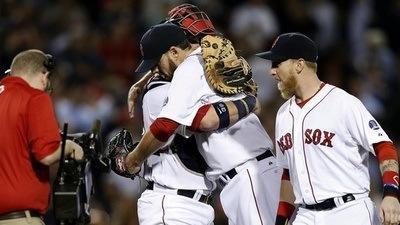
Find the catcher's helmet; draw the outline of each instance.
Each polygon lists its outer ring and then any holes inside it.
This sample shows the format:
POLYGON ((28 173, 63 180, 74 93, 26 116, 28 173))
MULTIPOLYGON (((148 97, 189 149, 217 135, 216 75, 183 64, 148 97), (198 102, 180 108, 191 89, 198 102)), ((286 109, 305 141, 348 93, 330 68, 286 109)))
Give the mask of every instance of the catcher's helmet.
POLYGON ((178 25, 186 31, 191 35, 195 37, 211 34, 212 35, 217 33, 211 21, 205 12, 201 11, 198 7, 190 4, 182 4, 177 6, 168 12, 169 19, 168 17, 167 22, 171 22, 178 25))

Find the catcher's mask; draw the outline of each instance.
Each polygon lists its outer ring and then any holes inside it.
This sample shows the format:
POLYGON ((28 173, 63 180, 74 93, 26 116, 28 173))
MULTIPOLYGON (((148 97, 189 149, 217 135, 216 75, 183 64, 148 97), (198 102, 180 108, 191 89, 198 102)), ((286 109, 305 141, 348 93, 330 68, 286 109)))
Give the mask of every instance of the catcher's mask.
POLYGON ((169 11, 168 14, 169 18, 165 21, 170 22, 178 25, 186 31, 191 35, 195 36, 202 35, 202 36, 210 34, 213 35, 217 33, 211 21, 205 12, 201 11, 198 7, 190 4, 182 4, 177 6, 169 11))

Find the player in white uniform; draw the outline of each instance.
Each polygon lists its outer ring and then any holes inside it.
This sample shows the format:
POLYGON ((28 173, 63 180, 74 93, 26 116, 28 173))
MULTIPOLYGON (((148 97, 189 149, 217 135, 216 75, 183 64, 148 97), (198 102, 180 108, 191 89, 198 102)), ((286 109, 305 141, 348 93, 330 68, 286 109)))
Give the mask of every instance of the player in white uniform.
MULTIPOLYGON (((255 114, 250 114, 231 126, 225 122, 220 124, 221 131, 195 134, 199 149, 210 168, 207 172, 207 177, 212 180, 220 178, 224 181, 225 186, 220 195, 222 204, 231 224, 270 224, 274 221, 275 209, 268 206, 267 200, 275 201, 272 197, 268 200, 267 196, 274 196, 269 193, 277 193, 279 188, 279 179, 280 175, 275 164, 275 159, 271 153, 272 143, 255 114), (263 175, 269 173, 275 174, 275 179, 266 180, 263 175), (266 188, 268 183, 275 183, 271 188, 266 188)), ((159 61, 158 68, 167 74, 174 74, 169 91, 167 102, 158 118, 150 127, 150 131, 145 134, 137 147, 126 157, 126 166, 132 172, 137 172, 141 163, 167 140, 179 126, 191 126, 196 119, 196 112, 205 105, 210 104, 220 112, 220 121, 229 121, 225 114, 229 111, 220 102, 224 100, 234 100, 238 104, 243 104, 235 110, 250 108, 254 108, 254 98, 240 94, 229 98, 224 98, 213 91, 209 86, 204 76, 200 47, 191 45, 191 48, 184 49, 174 46, 166 50, 159 61), (244 97, 244 101, 237 100, 244 97)), ((138 70, 148 71, 149 67, 154 66, 154 60, 144 55, 144 60, 138 70)), ((176 35, 181 35, 182 31, 175 30, 176 35)), ((161 27, 167 25, 157 25, 161 27)), ((244 115, 240 111, 239 115, 244 115)))
MULTIPOLYGON (((138 216, 140 224, 144 225, 161 224, 212 224, 214 216, 212 207, 203 203, 208 203, 210 194, 214 187, 214 183, 206 179, 204 175, 207 165, 204 161, 203 157, 199 154, 194 136, 187 138, 175 133, 164 146, 145 161, 141 170, 140 176, 145 178, 149 183, 145 192, 143 192, 138 202, 138 216)), ((171 77, 153 71, 156 75, 149 81, 144 90, 143 105, 143 109, 144 131, 147 131, 152 122, 157 118, 166 100, 170 84, 171 77)), ((198 113, 205 114, 199 122, 198 131, 203 129, 212 130, 219 126, 213 121, 218 121, 218 117, 213 107, 206 107, 198 113)), ((143 41, 142 46, 143 53, 152 52, 157 49, 164 49, 176 42, 176 36, 167 35, 163 40, 155 43, 143 41)), ((232 106, 234 104, 226 101, 225 104, 232 106)), ((231 117, 236 116, 232 112, 231 117)), ((149 32, 153 32, 151 28, 149 32)))
MULTIPOLYGON (((205 178, 204 173, 207 166, 202 157, 198 152, 194 138, 186 139, 177 134, 172 136, 170 141, 162 148, 148 158, 143 165, 140 175, 145 178, 148 182, 147 188, 142 194, 138 201, 138 217, 140 225, 172 224, 192 224, 205 225, 212 224, 214 219, 214 212, 212 207, 208 203, 214 184, 205 178), (171 146, 171 141, 174 142, 171 146)), ((169 80, 163 76, 159 75, 154 77, 146 86, 142 102, 144 127, 144 131, 148 130, 150 125, 157 117, 160 112, 165 101, 170 84, 169 80)))
POLYGON ((278 163, 286 170, 282 177, 281 196, 281 201, 279 206, 277 224, 284 224, 293 211, 292 200, 299 208, 293 223, 295 225, 375 225, 380 224, 377 211, 369 197, 370 181, 367 164, 369 153, 376 155, 380 163, 384 186, 384 195, 379 215, 384 224, 398 224, 400 220, 400 206, 397 198, 399 185, 397 152, 386 133, 358 99, 337 87, 321 82, 316 74, 317 48, 314 42, 303 34, 297 33, 287 33, 279 36, 275 41, 270 51, 256 55, 272 61, 271 75, 278 80, 278 87, 283 98, 288 99, 279 109, 276 120, 276 138, 278 163))
MULTIPOLYGON (((199 10, 196 6, 188 4, 182 4, 171 10, 168 14, 169 18, 168 20, 178 25, 185 30, 186 35, 191 43, 198 43, 200 38, 207 34, 216 34, 216 31, 208 17, 204 12, 199 10)), ((279 179, 282 170, 276 168, 275 158, 267 151, 268 155, 262 155, 265 156, 270 156, 257 165, 263 169, 267 168, 266 172, 263 173, 263 185, 265 185, 267 190, 263 194, 268 200, 268 205, 267 210, 268 218, 265 224, 273 224, 275 219, 273 215, 276 211, 278 203, 279 188, 280 184, 279 179)), ((131 117, 133 116, 135 99, 136 99, 141 90, 146 77, 144 77, 141 81, 132 86, 128 98, 128 105, 131 117)), ((226 204, 225 203, 224 210, 229 211, 235 210, 240 208, 234 205, 226 204)), ((229 199, 234 197, 234 195, 228 197, 224 197, 229 199)), ((230 218, 232 224, 235 219, 230 218)), ((230 214, 237 214, 235 211, 230 214)), ((234 172, 230 171, 230 175, 234 172)), ((259 157, 261 160, 263 157, 259 157)), ((244 204, 243 207, 247 207, 244 204)))

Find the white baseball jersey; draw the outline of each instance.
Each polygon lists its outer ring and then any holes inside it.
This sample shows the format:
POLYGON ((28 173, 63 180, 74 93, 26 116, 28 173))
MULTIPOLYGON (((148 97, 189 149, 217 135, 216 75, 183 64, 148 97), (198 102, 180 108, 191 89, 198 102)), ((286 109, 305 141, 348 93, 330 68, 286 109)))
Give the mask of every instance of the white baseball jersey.
MULTIPOLYGON (((189 167, 204 161, 199 153, 199 158, 193 157, 192 155, 183 159, 180 158, 180 153, 173 154, 169 148, 171 141, 176 135, 172 135, 161 152, 151 155, 145 162, 142 171, 146 180, 155 182, 156 183, 169 188, 180 189, 205 190, 205 194, 209 193, 213 188, 213 183, 205 178, 203 174, 200 171, 192 170, 185 165, 188 165, 189 167), (188 158, 191 162, 185 162, 188 158)), ((167 92, 170 86, 170 82, 160 80, 156 81, 153 80, 149 85, 154 87, 147 87, 151 89, 143 96, 143 113, 144 129, 148 130, 150 125, 158 116, 167 97, 167 92)), ((189 149, 186 149, 184 154, 189 152, 189 149)))
POLYGON ((368 195, 370 183, 368 168, 368 160, 369 152, 374 153, 372 144, 384 141, 390 141, 386 133, 358 99, 339 88, 326 83, 318 93, 309 100, 302 108, 297 105, 293 97, 283 104, 277 113, 276 124, 276 135, 278 163, 283 167, 289 169, 291 181, 296 199, 295 204, 315 204, 329 198, 337 197, 349 194, 364 194, 368 195))
MULTIPOLYGON (((149 157, 143 164, 141 174, 146 180, 154 182, 151 190, 145 190, 138 200, 138 217, 140 225, 149 225, 164 224, 168 225, 183 224, 209 225, 213 224, 214 214, 213 208, 208 204, 203 203, 197 200, 201 194, 209 195, 215 184, 206 179, 204 174, 206 165, 197 149, 196 143, 190 145, 191 142, 183 141, 179 143, 178 134, 172 136, 162 149, 149 157), (197 192, 192 198, 178 195, 178 189, 192 190, 197 192), (173 147, 169 145, 180 145, 180 149, 174 152, 173 147), (198 166, 203 161, 205 167, 198 166), (202 173, 198 170, 202 168, 202 173)), ((170 82, 158 79, 152 79, 146 87, 146 92, 143 98, 143 108, 144 130, 148 130, 151 123, 155 120, 167 98, 167 92, 170 86, 170 82)))
MULTIPOLYGON (((252 113, 229 128, 211 132, 195 134, 200 150, 208 165, 211 169, 207 172, 207 176, 212 180, 229 170, 263 153, 268 149, 272 149, 273 144, 271 140, 255 114, 252 113)), ((243 94, 236 95, 229 98, 216 94, 209 86, 204 75, 203 66, 203 61, 200 46, 188 56, 183 63, 179 65, 174 74, 168 94, 167 104, 163 108, 159 116, 160 117, 168 118, 186 126, 190 126, 199 108, 204 105, 221 101, 232 100, 243 98, 243 94)))
MULTIPOLYGON (((256 158, 268 149, 272 149, 272 141, 262 126, 257 116, 252 113, 230 127, 216 131, 194 134, 200 151, 210 168, 207 172, 207 177, 213 181, 229 170, 234 169, 237 173, 232 179, 228 179, 220 195, 221 203, 230 225, 251 225, 274 224, 279 195, 281 173, 278 169, 273 156, 257 162, 256 158)), ((200 47, 194 51, 190 55, 176 70, 169 90, 167 102, 159 116, 173 120, 185 126, 190 126, 199 108, 204 105, 221 101, 234 100, 245 96, 241 94, 229 98, 218 95, 209 86, 204 75, 203 66, 200 47)))

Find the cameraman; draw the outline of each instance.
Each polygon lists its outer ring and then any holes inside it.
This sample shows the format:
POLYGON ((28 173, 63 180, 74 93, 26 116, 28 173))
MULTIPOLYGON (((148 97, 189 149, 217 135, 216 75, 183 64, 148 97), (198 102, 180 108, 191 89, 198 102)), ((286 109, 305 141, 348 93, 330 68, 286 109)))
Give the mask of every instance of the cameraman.
MULTIPOLYGON (((49 179, 49 166, 59 160, 61 155, 61 139, 50 96, 46 92, 50 87, 50 77, 54 64, 53 57, 38 50, 27 50, 18 54, 12 61, 10 74, 0 81, 0 224, 20 224, 43 225, 42 217, 48 209, 50 188, 49 179)), ((66 155, 79 160, 83 158, 83 149, 74 142, 67 140, 65 147, 66 155)))

